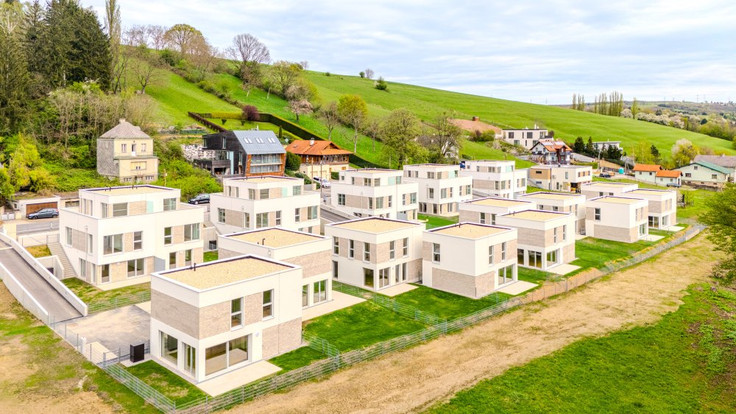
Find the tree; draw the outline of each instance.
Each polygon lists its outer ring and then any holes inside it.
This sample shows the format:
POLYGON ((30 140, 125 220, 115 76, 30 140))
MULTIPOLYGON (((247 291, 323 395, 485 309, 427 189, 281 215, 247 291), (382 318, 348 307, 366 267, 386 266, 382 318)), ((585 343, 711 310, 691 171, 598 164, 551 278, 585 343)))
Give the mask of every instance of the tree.
POLYGON ((631 108, 631 109, 632 116, 635 120, 637 115, 640 111, 640 109, 638 101, 636 97, 634 97, 631 108))
POLYGON ((412 160, 420 152, 419 147, 415 141, 416 137, 421 133, 421 125, 419 119, 411 112, 404 108, 400 108, 391 112, 385 120, 381 129, 381 137, 387 151, 396 156, 399 170, 407 161, 412 160))
POLYGON ((0 168, 0 204, 5 205, 11 199, 15 192, 6 168, 0 168))
POLYGON ((245 105, 242 109, 242 115, 241 115, 243 120, 251 122, 254 122, 259 120, 259 113, 258 108, 252 105, 245 105))
POLYGON ((166 33, 167 31, 165 27, 158 25, 147 25, 146 28, 146 33, 151 46, 155 50, 161 50, 165 48, 166 44, 166 33))
POLYGON ((272 86, 282 97, 286 98, 286 93, 289 88, 295 84, 296 84, 301 74, 302 68, 299 64, 281 60, 274 63, 270 68, 268 76, 272 86))
POLYGON ((22 123, 26 114, 30 81, 26 59, 19 41, 4 29, 0 28, 0 134, 14 132, 22 123))
POLYGON ((715 276, 723 280, 724 284, 731 284, 736 278, 736 208, 736 184, 731 183, 727 183, 725 187, 720 191, 716 193, 706 201, 706 210, 698 216, 700 222, 709 226, 709 233, 708 237, 715 245, 717 249, 723 252, 728 256, 715 267, 715 276))
POLYGON ((257 86, 262 83, 262 76, 261 67, 260 63, 250 62, 244 66, 243 70, 240 74, 242 83, 241 87, 246 91, 246 96, 248 97, 252 88, 257 86))
POLYGON ((368 68, 364 71, 366 79, 373 79, 374 73, 374 72, 372 69, 368 68))
POLYGON ((323 106, 319 111, 318 116, 323 122, 328 131, 328 135, 327 139, 331 141, 331 136, 334 129, 339 123, 339 117, 338 113, 337 104, 335 101, 332 101, 325 106, 323 106))
POLYGON ((379 78, 376 82, 375 87, 376 89, 384 91, 388 91, 388 86, 387 82, 382 78, 384 77, 379 77, 379 78))
POLYGON ((111 91, 116 94, 120 89, 120 81, 124 69, 119 68, 120 56, 121 32, 122 34, 121 23, 120 8, 117 0, 105 0, 105 25, 107 32, 111 59, 110 64, 110 71, 112 80, 111 91))
POLYGON ((142 25, 134 25, 127 29, 124 34, 123 39, 123 43, 129 46, 147 48, 149 47, 148 38, 147 27, 142 25))
POLYGON ((305 99, 298 99, 289 101, 289 108, 288 108, 291 112, 295 114, 296 118, 296 122, 299 122, 300 115, 308 114, 313 112, 313 108, 311 103, 305 99))
POLYGON ((656 162, 659 162, 660 158, 660 154, 658 149, 657 148, 653 143, 650 148, 650 152, 652 156, 656 162))
POLYGON ((146 88, 152 84, 155 84, 160 78, 157 69, 161 64, 160 56, 156 53, 151 53, 146 49, 137 49, 138 53, 137 52, 129 64, 130 67, 129 72, 133 77, 136 83, 140 88, 139 90, 142 94, 146 94, 146 88))
POLYGON ((605 158, 611 160, 620 160, 623 154, 623 151, 619 148, 615 146, 612 145, 607 147, 606 151, 605 158))
POLYGON ((10 162, 8 166, 8 173, 14 192, 23 189, 29 189, 37 192, 46 189, 51 188, 53 184, 53 179, 44 167, 36 145, 31 139, 22 135, 18 135, 18 144, 10 158, 10 162))
POLYGON ((343 123, 350 126, 354 129, 354 135, 353 139, 354 147, 354 153, 357 153, 358 133, 366 118, 368 113, 367 103, 358 95, 343 95, 338 99, 337 108, 338 114, 343 123))
POLYGON ((686 139, 681 139, 675 142, 677 143, 672 147, 672 159, 676 167, 680 167, 688 164, 692 162, 696 155, 700 154, 699 148, 690 141, 686 139))
POLYGON ((299 155, 292 153, 287 151, 286 156, 286 161, 285 166, 286 170, 293 171, 297 171, 300 169, 301 163, 301 159, 299 155))
POLYGON ((437 115, 433 126, 435 138, 433 141, 435 147, 434 151, 438 153, 441 160, 446 159, 451 151, 459 147, 459 141, 462 135, 462 130, 457 126, 451 122, 453 117, 448 112, 444 112, 437 115))
POLYGON ((365 78, 365 73, 366 72, 363 71, 359 72, 360 79, 361 78, 365 78))
POLYGON ((592 137, 589 137, 587 142, 585 146, 585 150, 584 152, 589 155, 593 156, 597 155, 592 141, 592 137))
POLYGON ((233 46, 228 51, 229 56, 236 60, 238 73, 242 78, 245 71, 249 64, 264 64, 270 62, 270 53, 267 47, 254 36, 247 33, 236 35, 233 39, 233 46))
POLYGON ((372 151, 375 151, 375 147, 376 141, 380 133, 381 127, 381 120, 375 117, 371 117, 366 123, 365 134, 371 138, 372 142, 372 151))
POLYGON ((202 33, 198 30, 190 25, 186 24, 176 24, 167 30, 164 35, 164 39, 167 44, 184 56, 188 55, 195 42, 196 41, 203 38, 202 33))
POLYGON ((575 141, 573 145, 573 152, 581 154, 585 153, 585 145, 584 141, 582 137, 578 136, 575 141))

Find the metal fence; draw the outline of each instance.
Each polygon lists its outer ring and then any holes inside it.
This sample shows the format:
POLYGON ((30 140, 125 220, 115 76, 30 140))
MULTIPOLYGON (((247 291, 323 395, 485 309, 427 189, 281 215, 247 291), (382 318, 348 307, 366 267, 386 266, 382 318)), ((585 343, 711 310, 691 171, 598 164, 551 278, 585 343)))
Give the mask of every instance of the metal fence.
POLYGON ((24 247, 44 245, 47 245, 51 243, 59 243, 59 232, 55 232, 53 233, 43 234, 21 235, 17 235, 18 242, 24 247))
POLYGON ((133 305, 150 301, 151 294, 149 289, 133 294, 120 295, 103 302, 92 303, 88 305, 88 312, 89 314, 101 312, 114 309, 125 306, 133 305))
MULTIPOLYGON (((292 387, 303 382, 321 377, 348 366, 373 359, 389 353, 403 350, 479 323, 511 309, 570 291, 625 267, 643 262, 663 251, 683 243, 696 235, 702 230, 703 226, 693 226, 666 243, 654 246, 625 260, 608 263, 603 269, 592 269, 558 282, 548 283, 521 297, 514 297, 479 311, 447 321, 442 321, 419 331, 374 344, 363 348, 342 353, 327 341, 314 337, 304 336, 310 347, 324 353, 328 358, 317 361, 309 365, 248 384, 214 397, 209 396, 182 404, 176 403, 128 372, 118 364, 129 356, 106 351, 102 352, 85 343, 85 339, 67 331, 67 323, 47 322, 55 331, 87 358, 146 401, 164 413, 208 413, 232 407, 260 396, 292 387)), ((336 283, 335 290, 373 299, 381 296, 359 289, 336 283)), ((394 306, 395 301, 387 298, 377 300, 394 306)))

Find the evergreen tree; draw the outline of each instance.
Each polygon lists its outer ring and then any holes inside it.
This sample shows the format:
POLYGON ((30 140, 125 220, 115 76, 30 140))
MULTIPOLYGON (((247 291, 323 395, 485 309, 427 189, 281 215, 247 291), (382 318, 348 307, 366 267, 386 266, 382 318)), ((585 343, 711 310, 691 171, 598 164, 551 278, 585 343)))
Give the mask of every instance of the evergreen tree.
POLYGON ((592 141, 592 137, 589 137, 587 142, 585 146, 585 153, 592 156, 597 155, 592 141))
POLYGON ((25 117, 29 82, 29 77, 26 60, 19 41, 4 29, 0 28, 0 134, 9 133, 15 130, 25 117))
POLYGON ((660 158, 660 154, 658 150, 655 145, 652 144, 650 148, 650 152, 652 156, 653 156, 656 162, 659 162, 660 158))
POLYGON ((585 152, 585 145, 584 141, 582 137, 578 136, 575 141, 573 145, 573 152, 581 154, 585 152))

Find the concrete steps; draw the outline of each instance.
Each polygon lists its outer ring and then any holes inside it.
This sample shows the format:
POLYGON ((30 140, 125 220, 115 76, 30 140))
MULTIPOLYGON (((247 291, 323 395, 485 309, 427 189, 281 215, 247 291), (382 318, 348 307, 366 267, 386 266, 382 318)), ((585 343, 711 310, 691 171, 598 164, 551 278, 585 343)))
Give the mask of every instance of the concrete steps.
POLYGON ((59 242, 53 242, 48 244, 49 249, 53 255, 57 256, 62 265, 64 269, 64 273, 63 278, 78 277, 72 265, 59 242))

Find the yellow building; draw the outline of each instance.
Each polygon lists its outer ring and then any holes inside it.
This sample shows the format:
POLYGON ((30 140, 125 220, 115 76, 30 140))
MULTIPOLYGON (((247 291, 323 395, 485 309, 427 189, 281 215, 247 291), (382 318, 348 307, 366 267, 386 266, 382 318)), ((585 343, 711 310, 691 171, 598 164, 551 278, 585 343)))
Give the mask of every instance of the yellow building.
POLYGON ((99 174, 109 178, 116 178, 123 182, 151 182, 158 179, 158 160, 153 151, 153 139, 136 126, 121 118, 119 124, 102 135, 97 141, 97 170, 99 174))

